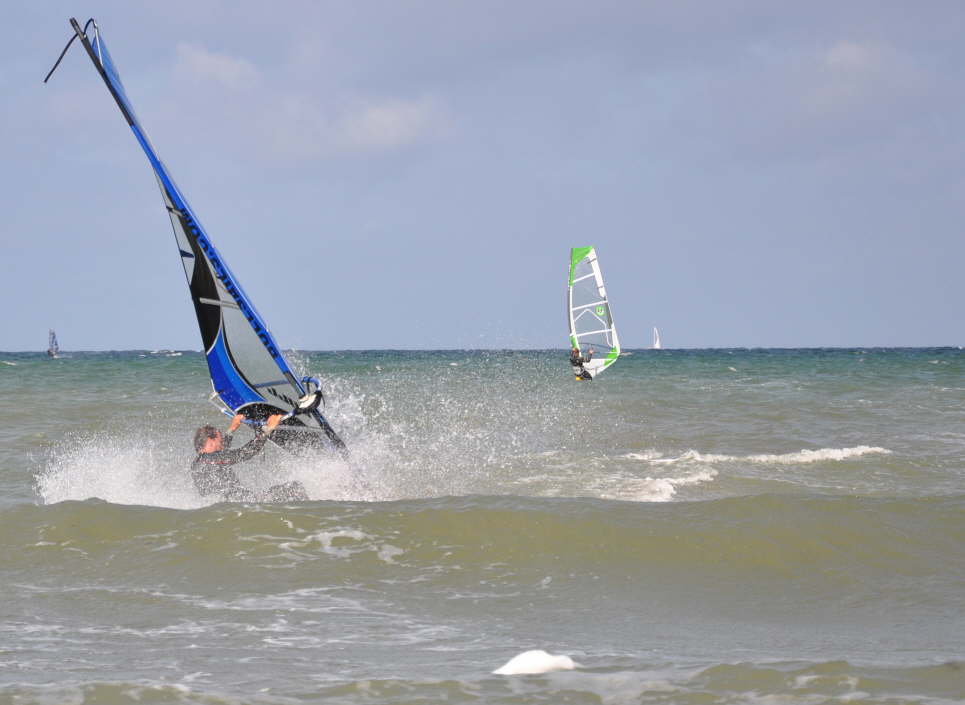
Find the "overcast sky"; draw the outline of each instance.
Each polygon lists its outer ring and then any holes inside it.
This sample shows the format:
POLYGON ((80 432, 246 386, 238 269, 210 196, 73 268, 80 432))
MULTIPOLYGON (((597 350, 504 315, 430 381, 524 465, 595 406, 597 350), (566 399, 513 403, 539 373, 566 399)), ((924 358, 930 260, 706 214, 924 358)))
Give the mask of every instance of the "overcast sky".
POLYGON ((2 162, 0 168, 3 322, 0 350, 43 350, 51 326, 68 349, 200 348, 200 339, 170 225, 148 162, 81 46, 75 43, 48 85, 41 82, 70 35, 69 16, 96 18, 139 118, 182 190, 283 347, 308 349, 566 347, 565 284, 570 247, 596 245, 618 329, 626 347, 649 347, 652 327, 659 326, 665 347, 923 346, 964 344, 965 181, 964 4, 957 2, 675 2, 541 1, 256 2, 87 0, 12 3, 4 8, 6 36, 0 48, 2 162))

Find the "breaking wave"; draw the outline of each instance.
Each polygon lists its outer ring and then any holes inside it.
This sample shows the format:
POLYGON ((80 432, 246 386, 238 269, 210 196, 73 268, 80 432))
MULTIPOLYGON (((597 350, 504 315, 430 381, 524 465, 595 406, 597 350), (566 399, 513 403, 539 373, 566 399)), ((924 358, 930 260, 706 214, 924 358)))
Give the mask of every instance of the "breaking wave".
POLYGON ((652 463, 677 463, 683 461, 694 461, 704 463, 748 462, 755 463, 787 465, 833 461, 842 461, 871 454, 889 455, 893 452, 885 448, 862 445, 848 448, 825 448, 813 450, 805 449, 795 452, 780 454, 766 454, 734 455, 703 453, 691 449, 676 457, 664 457, 657 452, 639 453, 629 453, 624 456, 632 459, 645 460, 652 463))

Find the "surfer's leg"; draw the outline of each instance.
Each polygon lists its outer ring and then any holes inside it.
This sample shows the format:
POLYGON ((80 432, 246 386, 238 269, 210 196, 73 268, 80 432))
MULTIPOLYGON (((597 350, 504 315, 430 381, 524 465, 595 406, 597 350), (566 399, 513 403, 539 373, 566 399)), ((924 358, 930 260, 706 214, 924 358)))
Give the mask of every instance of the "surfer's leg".
POLYGON ((298 481, 292 481, 287 483, 275 485, 268 488, 263 495, 263 501, 276 502, 305 501, 309 499, 307 492, 302 484, 298 481))
POLYGON ((248 489, 240 485, 237 485, 232 487, 223 494, 224 501, 243 502, 248 502, 257 501, 257 497, 255 493, 248 489))

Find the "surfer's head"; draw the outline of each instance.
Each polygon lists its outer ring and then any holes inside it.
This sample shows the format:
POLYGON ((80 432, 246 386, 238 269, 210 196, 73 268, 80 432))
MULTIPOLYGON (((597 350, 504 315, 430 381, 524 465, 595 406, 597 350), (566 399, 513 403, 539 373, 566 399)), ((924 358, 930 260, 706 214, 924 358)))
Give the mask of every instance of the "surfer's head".
POLYGON ((222 446, 222 434, 218 429, 210 425, 204 425, 197 429, 194 436, 194 447, 197 453, 205 452, 209 452, 213 450, 221 450, 217 447, 211 449, 211 445, 222 446), (214 441, 214 443, 209 444, 209 441, 214 441))

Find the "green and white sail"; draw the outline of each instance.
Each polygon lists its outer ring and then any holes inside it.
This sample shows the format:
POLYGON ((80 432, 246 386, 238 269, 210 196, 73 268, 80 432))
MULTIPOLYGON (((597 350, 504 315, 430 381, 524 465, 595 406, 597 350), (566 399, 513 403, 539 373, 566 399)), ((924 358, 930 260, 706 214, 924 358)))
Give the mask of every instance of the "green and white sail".
POLYGON ((620 355, 620 345, 597 256, 594 247, 579 247, 571 249, 567 297, 567 306, 570 346, 579 348, 584 358, 592 348, 592 358, 582 366, 585 372, 594 377, 614 363, 620 355))

